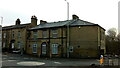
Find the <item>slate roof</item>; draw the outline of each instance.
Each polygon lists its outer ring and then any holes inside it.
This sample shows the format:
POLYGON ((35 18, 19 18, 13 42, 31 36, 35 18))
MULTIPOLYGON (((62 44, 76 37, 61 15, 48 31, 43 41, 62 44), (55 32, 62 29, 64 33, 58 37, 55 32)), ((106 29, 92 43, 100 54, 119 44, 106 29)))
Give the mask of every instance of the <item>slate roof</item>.
POLYGON ((66 26, 69 24, 69 26, 76 26, 89 25, 99 25, 97 24, 96 24, 85 21, 79 19, 75 19, 73 20, 69 20, 63 21, 53 22, 49 22, 44 24, 40 24, 37 26, 29 29, 29 30, 33 30, 45 28, 57 27, 66 26))
POLYGON ((26 24, 14 25, 2 27, 2 30, 6 29, 10 29, 19 28, 27 27, 26 26, 31 24, 29 23, 28 23, 26 24))

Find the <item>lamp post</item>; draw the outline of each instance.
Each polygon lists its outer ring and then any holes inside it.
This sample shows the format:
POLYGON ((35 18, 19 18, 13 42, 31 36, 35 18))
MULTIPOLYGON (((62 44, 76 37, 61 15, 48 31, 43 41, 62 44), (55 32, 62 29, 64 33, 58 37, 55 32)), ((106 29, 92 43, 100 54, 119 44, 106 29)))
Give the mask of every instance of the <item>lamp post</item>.
MULTIPOLYGON (((70 32, 69 23, 68 21, 67 30, 67 58, 69 58, 69 45, 70 41, 69 43, 70 36, 69 34, 70 32)), ((69 2, 65 0, 67 3, 67 20, 69 20, 69 2)))
POLYGON ((69 20, 69 2, 66 0, 65 0, 67 3, 67 20, 69 20))
POLYGON ((2 25, 3 19, 3 17, 1 17, 1 24, 0 25, 2 25))

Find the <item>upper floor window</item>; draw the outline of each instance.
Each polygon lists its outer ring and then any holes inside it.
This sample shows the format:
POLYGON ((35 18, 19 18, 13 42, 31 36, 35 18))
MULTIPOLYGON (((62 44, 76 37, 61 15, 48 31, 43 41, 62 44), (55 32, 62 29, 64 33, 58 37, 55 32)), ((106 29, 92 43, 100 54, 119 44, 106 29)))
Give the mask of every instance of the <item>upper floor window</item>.
POLYGON ((12 31, 12 39, 14 39, 14 31, 12 31))
POLYGON ((47 30, 43 30, 42 32, 42 36, 43 38, 47 38, 47 30))
POLYGON ((33 31, 33 37, 36 38, 37 38, 38 34, 37 36, 37 31, 33 31))
POLYGON ((21 36, 21 34, 19 30, 18 32, 18 38, 22 37, 21 36))
POLYGON ((29 39, 31 34, 31 32, 29 30, 27 33, 27 39, 29 39))
POLYGON ((4 33, 4 38, 6 38, 6 33, 4 33))
POLYGON ((56 29, 52 29, 52 37, 54 38, 58 37, 58 30, 56 29))
POLYGON ((104 40, 105 35, 104 32, 101 32, 101 40, 104 40))

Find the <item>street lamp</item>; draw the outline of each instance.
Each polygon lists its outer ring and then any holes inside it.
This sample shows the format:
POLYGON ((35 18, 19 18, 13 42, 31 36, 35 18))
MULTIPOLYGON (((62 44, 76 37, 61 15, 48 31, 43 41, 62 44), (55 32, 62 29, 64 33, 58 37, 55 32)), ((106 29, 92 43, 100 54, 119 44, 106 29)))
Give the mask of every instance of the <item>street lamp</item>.
POLYGON ((67 3, 67 20, 69 20, 69 2, 66 0, 65 0, 67 3))
MULTIPOLYGON (((69 33, 70 33, 69 23, 68 21, 67 30, 67 58, 69 58, 69 41, 70 37, 69 33)), ((67 3, 67 20, 69 20, 69 2, 65 0, 67 3)))

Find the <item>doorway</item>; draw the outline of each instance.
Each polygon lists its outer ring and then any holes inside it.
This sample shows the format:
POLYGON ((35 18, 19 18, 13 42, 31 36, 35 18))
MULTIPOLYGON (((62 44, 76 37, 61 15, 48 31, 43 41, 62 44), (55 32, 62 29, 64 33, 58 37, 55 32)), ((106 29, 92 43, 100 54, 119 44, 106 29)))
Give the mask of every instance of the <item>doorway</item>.
POLYGON ((41 45, 41 56, 46 56, 47 54, 47 46, 46 42, 43 42, 41 45))

